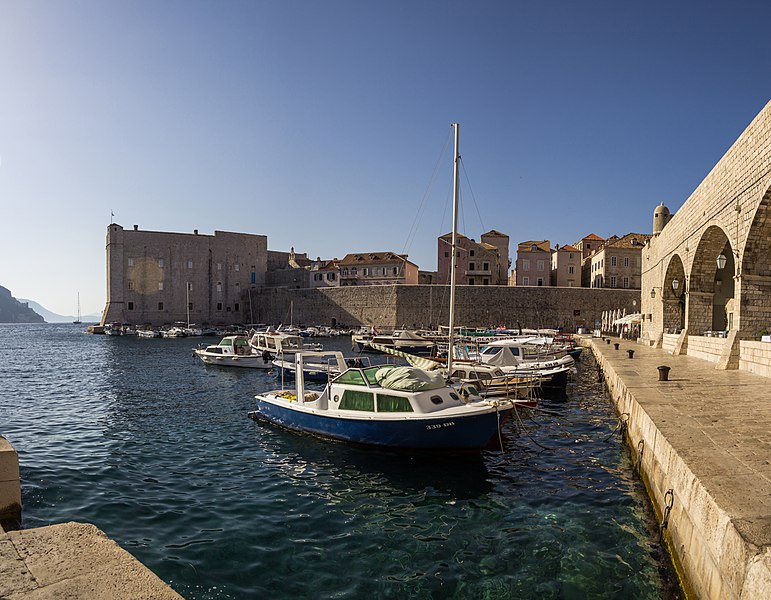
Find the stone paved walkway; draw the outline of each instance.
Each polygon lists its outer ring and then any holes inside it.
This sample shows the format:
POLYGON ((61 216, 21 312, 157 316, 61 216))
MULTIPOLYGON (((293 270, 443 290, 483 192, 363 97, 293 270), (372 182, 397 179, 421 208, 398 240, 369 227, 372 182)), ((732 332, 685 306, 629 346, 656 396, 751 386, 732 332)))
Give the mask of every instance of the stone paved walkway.
POLYGON ((615 338, 608 344, 596 337, 588 341, 602 355, 609 387, 618 385, 619 411, 630 410, 630 430, 649 418, 653 426, 638 432, 639 436, 647 438, 643 458, 651 461, 649 479, 665 488, 674 487, 679 509, 686 511, 693 525, 690 539, 680 539, 683 552, 696 553, 699 545, 713 544, 710 558, 721 571, 744 570, 726 576, 722 585, 711 583, 706 597, 771 598, 771 470, 771 379, 736 370, 716 370, 715 363, 687 356, 674 356, 662 350, 615 338), (729 531, 731 524, 738 534, 742 549, 735 552, 744 563, 731 565, 731 552, 725 548, 736 536, 729 531), (659 381, 658 366, 670 366, 669 381, 659 381), (749 583, 750 561, 764 563, 752 576, 758 581, 749 583), (742 591, 730 590, 734 582, 742 591), (627 350, 635 350, 630 360, 627 350), (693 539, 700 535, 709 539, 693 539))
POLYGON ((0 527, 0 598, 10 600, 64 600, 87 599, 178 600, 183 598, 120 546, 93 525, 78 523, 66 523, 35 529, 5 532, 0 527))

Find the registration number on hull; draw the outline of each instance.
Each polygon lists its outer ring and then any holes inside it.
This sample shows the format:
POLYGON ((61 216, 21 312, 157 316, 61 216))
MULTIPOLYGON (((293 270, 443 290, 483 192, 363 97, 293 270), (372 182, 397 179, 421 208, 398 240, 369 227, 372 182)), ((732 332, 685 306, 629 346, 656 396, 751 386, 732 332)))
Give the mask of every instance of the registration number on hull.
POLYGON ((432 424, 426 425, 426 429, 429 430, 434 430, 453 426, 456 424, 452 421, 441 423, 436 424, 432 424))

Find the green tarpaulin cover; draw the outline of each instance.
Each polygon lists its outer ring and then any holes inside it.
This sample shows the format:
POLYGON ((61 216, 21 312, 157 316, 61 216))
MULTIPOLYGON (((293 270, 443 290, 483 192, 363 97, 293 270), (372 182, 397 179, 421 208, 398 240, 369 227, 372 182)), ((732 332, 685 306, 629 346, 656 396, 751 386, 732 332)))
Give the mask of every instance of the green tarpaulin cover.
POLYGON ((380 369, 376 372, 375 376, 379 384, 383 387, 389 389, 405 391, 423 391, 441 388, 445 386, 445 382, 443 376, 439 373, 426 371, 410 367, 395 367, 386 369, 380 369))

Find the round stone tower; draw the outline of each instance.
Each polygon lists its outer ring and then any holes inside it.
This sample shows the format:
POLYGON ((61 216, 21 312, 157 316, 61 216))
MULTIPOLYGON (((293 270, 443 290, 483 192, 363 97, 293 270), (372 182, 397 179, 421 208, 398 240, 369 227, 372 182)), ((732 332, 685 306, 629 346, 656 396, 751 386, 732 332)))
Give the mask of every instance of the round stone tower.
POLYGON ((653 235, 659 235, 671 218, 671 214, 668 208, 662 202, 656 209, 654 213, 653 224, 653 235))

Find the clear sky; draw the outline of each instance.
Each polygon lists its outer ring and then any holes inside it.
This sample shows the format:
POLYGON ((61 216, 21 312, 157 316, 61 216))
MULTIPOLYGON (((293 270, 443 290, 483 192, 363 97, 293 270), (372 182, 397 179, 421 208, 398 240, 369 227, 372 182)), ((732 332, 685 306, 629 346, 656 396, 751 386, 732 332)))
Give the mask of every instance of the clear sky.
POLYGON ((460 122, 463 172, 461 231, 471 238, 493 228, 510 235, 512 256, 519 241, 542 238, 563 246, 593 232, 603 237, 651 230, 653 209, 661 201, 675 212, 771 97, 771 3, 760 1, 692 2, 387 0, 170 1, 0 0, 0 285, 59 314, 74 314, 79 292, 83 314, 102 311, 105 299, 105 234, 112 210, 117 224, 149 230, 210 233, 221 230, 268 235, 268 248, 330 258, 367 250, 406 252, 424 270, 436 270, 437 237, 450 231, 451 152, 442 152, 454 120, 460 122))

